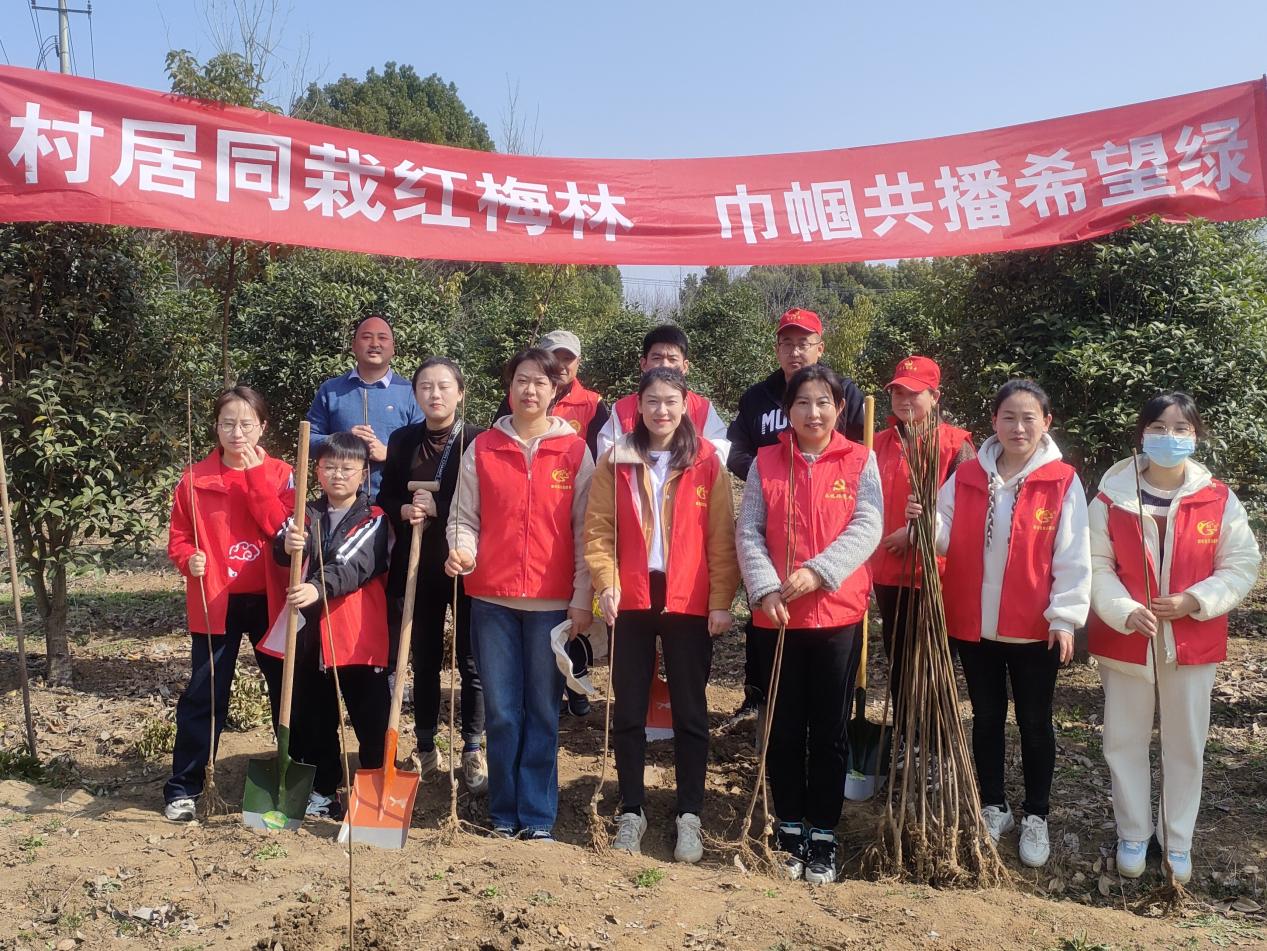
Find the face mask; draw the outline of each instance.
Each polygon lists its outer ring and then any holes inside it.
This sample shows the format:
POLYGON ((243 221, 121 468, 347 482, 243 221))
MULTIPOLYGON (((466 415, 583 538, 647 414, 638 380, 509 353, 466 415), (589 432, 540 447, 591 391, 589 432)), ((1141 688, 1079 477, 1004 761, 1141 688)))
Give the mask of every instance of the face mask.
POLYGON ((1143 451, 1153 463, 1166 468, 1177 466, 1194 452, 1196 443, 1195 437, 1185 437, 1166 434, 1145 434, 1143 438, 1143 451))

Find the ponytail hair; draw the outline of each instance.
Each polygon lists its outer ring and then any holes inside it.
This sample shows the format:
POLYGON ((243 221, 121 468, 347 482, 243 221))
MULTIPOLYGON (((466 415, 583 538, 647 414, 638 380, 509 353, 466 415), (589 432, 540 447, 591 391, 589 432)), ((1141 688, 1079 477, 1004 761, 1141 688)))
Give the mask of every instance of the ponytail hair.
MULTIPOLYGON (((678 370, 666 367, 655 367, 642 374, 637 391, 639 398, 654 383, 665 383, 678 390, 682 397, 684 406, 681 420, 671 439, 669 450, 670 454, 669 468, 683 469, 692 464, 698 452, 699 438, 694 425, 685 407, 689 391, 683 374, 678 370)), ((631 445, 645 464, 650 465, 650 433, 639 411, 630 436, 631 445)))

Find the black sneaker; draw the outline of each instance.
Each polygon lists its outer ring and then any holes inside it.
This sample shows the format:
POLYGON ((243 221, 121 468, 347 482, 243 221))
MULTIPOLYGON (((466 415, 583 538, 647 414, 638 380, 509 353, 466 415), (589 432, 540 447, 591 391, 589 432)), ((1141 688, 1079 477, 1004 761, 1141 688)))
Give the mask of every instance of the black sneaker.
POLYGON ((806 861, 804 869, 804 879, 811 884, 822 884, 835 882, 837 878, 837 842, 835 834, 829 830, 811 828, 806 847, 806 861))
POLYGON ((746 697, 740 706, 722 725, 722 732, 730 732, 740 725, 755 720, 758 714, 758 704, 754 699, 746 697))
POLYGON ((551 831, 547 829, 536 829, 534 830, 527 830, 521 833, 520 837, 526 841, 551 842, 555 841, 551 831))
POLYGON ((566 699, 565 703, 566 711, 575 717, 586 717, 591 711, 591 703, 589 699, 585 694, 566 689, 566 699))
POLYGON ((806 841, 805 826, 800 822, 780 822, 776 829, 775 838, 775 849, 783 871, 790 880, 799 880, 805 872, 806 841))

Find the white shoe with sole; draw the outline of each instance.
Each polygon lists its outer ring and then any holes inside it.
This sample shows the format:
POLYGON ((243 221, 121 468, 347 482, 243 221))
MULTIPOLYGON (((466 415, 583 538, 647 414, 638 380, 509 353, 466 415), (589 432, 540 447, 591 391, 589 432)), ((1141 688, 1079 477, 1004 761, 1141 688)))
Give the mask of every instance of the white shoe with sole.
POLYGON ((641 810, 637 813, 628 812, 620 814, 617 818, 617 832, 612 844, 613 850, 626 852, 630 854, 641 854, 641 842, 648 826, 645 816, 641 810))
POLYGON ((982 814, 988 833, 996 845, 1000 840, 1001 836, 1015 829, 1015 821, 1010 807, 1005 806, 1001 808, 991 805, 983 808, 982 814))
POLYGON ((1031 868, 1042 868, 1047 862, 1050 855, 1050 845, 1047 820, 1042 816, 1028 815, 1022 819, 1019 847, 1019 852, 1022 863, 1031 868))
POLYGON ((466 786, 471 793, 477 795, 484 793, 488 785, 488 771, 484 752, 479 749, 463 752, 461 757, 463 777, 466 786))
POLYGON ((440 769, 441 763, 441 756, 438 748, 434 747, 427 751, 416 750, 411 757, 411 764, 419 775, 421 780, 425 780, 440 769))
POLYGON ((1116 869, 1123 878, 1135 879, 1140 877, 1146 869, 1146 861, 1149 843, 1147 840, 1139 841, 1119 840, 1116 849, 1116 869))
POLYGON ((698 815, 687 813, 676 818, 676 829, 677 833, 674 854, 674 861, 692 864, 699 862, 703 855, 703 846, 701 834, 701 822, 698 815))
POLYGON ((186 822, 193 821, 196 817, 196 801, 191 798, 179 798, 166 804, 164 810, 164 817, 168 820, 174 822, 186 822))

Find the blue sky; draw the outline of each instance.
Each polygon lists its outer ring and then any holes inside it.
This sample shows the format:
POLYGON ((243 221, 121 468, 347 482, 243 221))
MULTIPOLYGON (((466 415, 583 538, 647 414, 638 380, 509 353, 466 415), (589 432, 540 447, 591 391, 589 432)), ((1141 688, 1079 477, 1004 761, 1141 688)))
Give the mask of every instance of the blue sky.
MULTIPOLYGON (((1256 78, 1267 72, 1267 0, 1066 0, 1062 4, 811 1, 662 2, 444 3, 307 0, 278 0, 285 26, 281 57, 285 64, 300 60, 300 36, 308 42, 306 78, 328 81, 394 60, 450 80, 500 144, 509 86, 518 86, 520 114, 536 121, 543 154, 596 157, 683 157, 811 150, 915 139, 1000 126, 1155 98, 1256 78)), ((226 0, 95 0, 90 43, 87 17, 72 16, 72 43, 79 75, 97 78, 165 90, 164 54, 174 46, 207 55, 215 50, 206 22, 226 0)), ((56 29, 56 14, 37 12, 34 25, 28 0, 0 0, 0 40, 9 63, 33 67, 38 57, 37 30, 46 40, 56 29)), ((678 268, 626 268, 626 279, 677 280, 678 268)), ((292 78, 279 68, 273 87, 284 97, 292 78)))

